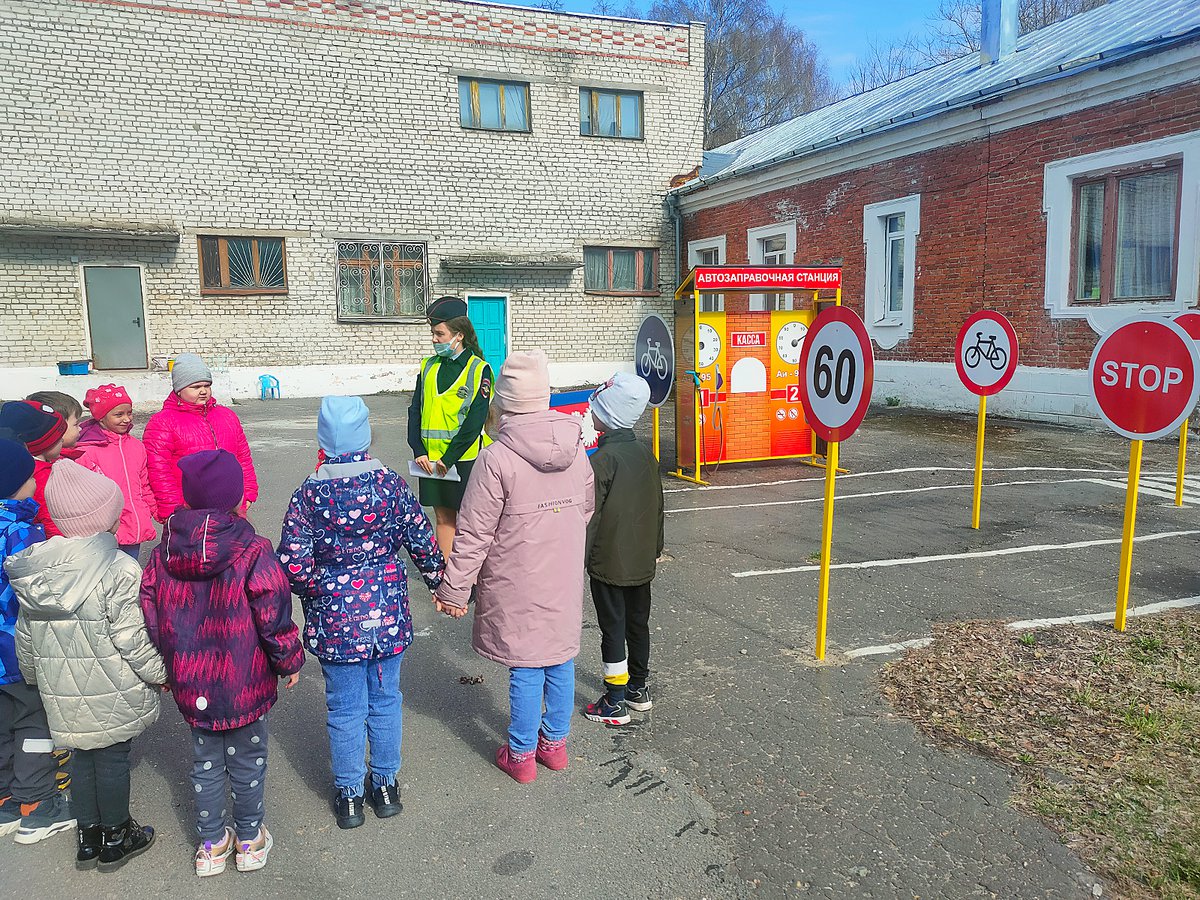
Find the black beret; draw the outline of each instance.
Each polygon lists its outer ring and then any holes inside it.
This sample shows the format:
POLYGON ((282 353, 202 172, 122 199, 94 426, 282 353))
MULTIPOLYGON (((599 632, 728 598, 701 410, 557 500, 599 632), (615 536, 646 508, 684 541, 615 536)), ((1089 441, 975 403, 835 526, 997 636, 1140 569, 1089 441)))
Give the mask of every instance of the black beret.
POLYGON ((459 298, 451 296, 443 296, 435 300, 428 308, 427 316, 431 325, 443 323, 455 318, 468 316, 468 310, 466 302, 459 298))

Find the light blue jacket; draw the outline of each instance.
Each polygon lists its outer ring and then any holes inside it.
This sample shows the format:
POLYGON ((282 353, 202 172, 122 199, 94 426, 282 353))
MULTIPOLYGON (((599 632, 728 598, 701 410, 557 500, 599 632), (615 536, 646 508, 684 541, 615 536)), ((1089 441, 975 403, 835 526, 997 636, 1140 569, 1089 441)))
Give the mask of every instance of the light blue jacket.
MULTIPOLYGON (((46 540, 43 526, 33 521, 40 505, 32 499, 20 500, 2 499, 0 503, 0 562, 34 544, 46 540)), ((19 609, 18 599, 10 584, 6 573, 0 564, 0 684, 17 683, 23 681, 17 662, 14 637, 19 609)))

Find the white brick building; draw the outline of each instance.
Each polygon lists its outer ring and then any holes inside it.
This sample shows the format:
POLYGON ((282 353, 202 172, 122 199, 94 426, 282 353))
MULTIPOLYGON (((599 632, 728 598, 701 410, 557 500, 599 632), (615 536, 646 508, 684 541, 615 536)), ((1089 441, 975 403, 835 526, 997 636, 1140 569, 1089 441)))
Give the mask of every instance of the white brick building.
POLYGON ((695 168, 702 150, 703 28, 574 15, 455 0, 145 0, 0 0, 0 335, 0 397, 54 387, 82 396, 85 386, 118 378, 142 401, 162 396, 164 379, 150 370, 177 352, 198 351, 212 363, 223 395, 257 395, 259 374, 277 374, 286 396, 406 387, 429 346, 422 305, 445 292, 469 296, 484 318, 496 318, 488 339, 515 349, 546 348, 560 386, 599 378, 630 358, 634 330, 645 312, 669 310, 675 271, 674 230, 663 202, 671 177, 695 168), (93 358, 98 371, 89 376, 58 376, 57 361, 93 358))

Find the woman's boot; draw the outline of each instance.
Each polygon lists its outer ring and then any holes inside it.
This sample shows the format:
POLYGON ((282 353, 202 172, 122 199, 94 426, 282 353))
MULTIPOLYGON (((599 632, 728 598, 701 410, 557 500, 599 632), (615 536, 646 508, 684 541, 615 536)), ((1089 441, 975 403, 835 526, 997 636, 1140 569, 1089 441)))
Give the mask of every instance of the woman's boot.
POLYGON ((104 826, 104 845, 100 851, 98 867, 101 872, 110 872, 119 868, 129 859, 145 851, 153 844, 155 837, 154 829, 148 826, 144 827, 140 825, 131 817, 122 825, 114 827, 104 826))
POLYGON ((78 848, 75 865, 78 870, 90 870, 97 866, 103 844, 103 830, 101 824, 94 824, 85 826, 79 826, 77 830, 78 848))

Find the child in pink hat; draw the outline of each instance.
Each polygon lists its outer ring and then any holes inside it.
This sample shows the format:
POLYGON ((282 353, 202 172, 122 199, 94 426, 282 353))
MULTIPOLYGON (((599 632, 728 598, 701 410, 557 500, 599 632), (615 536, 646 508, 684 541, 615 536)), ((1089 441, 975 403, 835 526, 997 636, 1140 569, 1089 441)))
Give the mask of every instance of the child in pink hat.
POLYGON ((132 402, 125 388, 114 383, 87 390, 84 401, 92 417, 80 425, 80 435, 76 445, 78 463, 113 480, 120 488, 124 503, 117 530, 117 540, 121 550, 137 560, 141 544, 156 537, 154 518, 155 500, 150 487, 146 449, 142 442, 131 434, 134 420, 132 402))

